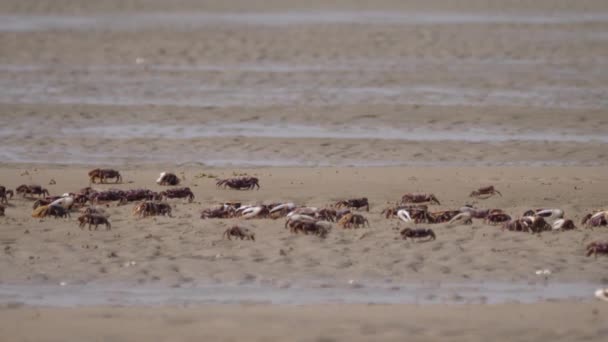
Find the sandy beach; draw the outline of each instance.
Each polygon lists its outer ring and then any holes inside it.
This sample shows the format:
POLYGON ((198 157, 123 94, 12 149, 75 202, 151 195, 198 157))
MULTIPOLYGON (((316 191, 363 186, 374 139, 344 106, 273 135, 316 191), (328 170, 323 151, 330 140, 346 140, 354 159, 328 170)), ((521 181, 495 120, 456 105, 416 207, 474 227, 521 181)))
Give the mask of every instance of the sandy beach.
POLYGON ((121 171, 123 183, 94 185, 98 190, 147 188, 156 191, 167 189, 153 183, 161 171, 174 171, 195 194, 195 201, 169 200, 175 217, 136 218, 131 214, 134 204, 106 206, 113 229, 80 230, 76 210, 66 219, 31 218, 33 199, 14 196, 0 219, 0 335, 10 341, 285 340, 312 341, 373 340, 598 340, 606 340, 606 307, 592 296, 595 289, 608 285, 608 257, 585 257, 585 246, 592 241, 608 240, 608 228, 586 229, 579 224, 585 214, 608 207, 608 114, 608 4, 604 1, 519 1, 465 0, 454 4, 443 1, 222 1, 159 1, 1 1, 0 8, 0 184, 14 190, 20 184, 41 184, 54 196, 89 186, 88 170, 107 166, 121 171), (476 219, 472 225, 416 225, 434 229, 438 240, 422 243, 400 240, 399 231, 408 225, 380 214, 407 192, 433 192, 442 203, 431 210, 457 209, 466 204, 504 210, 514 218, 533 208, 561 208, 580 228, 537 235, 505 231, 476 219), (284 219, 200 219, 201 210, 228 201, 256 204, 292 201, 299 205, 326 207, 340 200, 365 196, 370 200, 369 227, 351 230, 334 227, 326 239, 288 232, 284 219), (261 190, 239 191, 216 188, 215 180, 242 174, 259 177, 261 190), (256 241, 224 240, 221 234, 234 224, 248 225, 256 234, 256 241), (469 198, 470 191, 493 184, 503 194, 484 200, 469 198))

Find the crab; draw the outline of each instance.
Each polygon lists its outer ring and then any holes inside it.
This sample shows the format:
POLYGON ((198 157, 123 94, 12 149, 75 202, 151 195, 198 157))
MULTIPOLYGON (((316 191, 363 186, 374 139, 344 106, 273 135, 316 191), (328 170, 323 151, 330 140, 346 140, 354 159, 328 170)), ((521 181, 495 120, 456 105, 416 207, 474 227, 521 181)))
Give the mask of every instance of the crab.
POLYGON ((432 229, 422 228, 418 228, 414 229, 410 228, 403 228, 405 229, 401 230, 400 234, 403 240, 407 240, 407 238, 409 238, 413 240, 415 239, 428 238, 427 242, 428 241, 435 240, 436 236, 433 230, 432 229))
POLYGON ((51 196, 47 197, 36 200, 32 206, 32 209, 35 209, 40 206, 47 206, 51 204, 54 201, 60 198, 59 196, 51 196))
POLYGON ((188 198, 188 201, 191 202, 193 201, 195 197, 193 193, 189 187, 184 187, 180 188, 175 188, 166 190, 161 192, 160 195, 163 199, 182 198, 188 198))
POLYGON ((428 223, 441 223, 448 222, 461 213, 459 210, 448 210, 446 211, 432 212, 428 214, 428 218, 427 216, 428 223))
POLYGON ((553 221, 557 219, 560 219, 564 217, 564 211, 561 209, 552 208, 550 209, 540 208, 542 209, 538 209, 530 210, 526 211, 522 216, 538 216, 542 217, 547 220, 553 221))
POLYGON ((42 196, 49 196, 49 193, 47 189, 43 188, 39 185, 27 185, 23 184, 16 188, 16 190, 17 194, 21 193, 24 198, 27 194, 42 196))
POLYGON ((289 227, 293 230, 295 226, 299 224, 306 223, 306 224, 311 223, 313 224, 319 221, 312 216, 301 214, 300 214, 289 215, 285 223, 284 227, 287 228, 289 227))
POLYGON ((404 195, 403 194, 401 201, 403 203, 423 203, 428 202, 435 203, 439 205, 440 203, 434 194, 422 193, 408 193, 404 195))
POLYGON ((92 203, 98 203, 101 201, 120 201, 126 196, 126 192, 122 190, 116 189, 109 189, 109 190, 98 192, 93 192, 89 193, 88 198, 92 203))
POLYGON ((607 226, 608 226, 608 210, 604 210, 606 211, 600 211, 593 213, 592 213, 585 215, 581 223, 586 226, 590 228, 594 227, 607 226))
POLYGON ((224 188, 228 187, 232 189, 243 190, 251 190, 255 188, 260 189, 258 178, 254 177, 236 177, 238 178, 218 179, 215 186, 224 188))
POLYGON ((322 208, 324 209, 319 209, 315 214, 315 218, 325 221, 334 222, 338 219, 338 213, 336 210, 329 208, 322 208))
POLYGON ((367 225, 369 228, 369 221, 363 216, 359 214, 348 213, 341 218, 340 219, 337 224, 343 228, 346 229, 354 228, 358 228, 367 225))
POLYGON ((125 191, 123 197, 119 200, 119 204, 125 204, 128 202, 138 201, 145 200, 152 200, 159 199, 160 195, 159 194, 148 189, 132 189, 125 191))
POLYGON ((12 198, 14 194, 12 190, 7 190, 6 187, 0 185, 0 203, 3 203, 8 204, 8 198, 12 198))
POLYGON ((223 235, 226 239, 231 240, 231 237, 235 237, 237 238, 255 241, 255 234, 252 232, 247 228, 236 225, 224 231, 223 235))
POLYGON ((491 185, 492 186, 489 186, 483 187, 471 192, 469 196, 470 197, 475 197, 483 199, 488 198, 496 194, 497 194, 501 196, 503 195, 491 185))
POLYGON ((78 218, 80 228, 83 229, 86 224, 88 224, 88 227, 90 231, 93 224, 95 226, 95 230, 97 230, 98 225, 103 224, 107 225, 106 226, 106 230, 110 230, 111 229, 111 225, 107 217, 102 215, 96 214, 84 214, 78 218))
POLYGON ((84 215, 99 215, 107 217, 109 217, 109 214, 107 214, 104 208, 100 206, 90 206, 80 210, 83 214, 84 215))
POLYGON ((201 219, 216 218, 230 218, 235 216, 235 211, 234 209, 230 207, 225 205, 220 205, 222 206, 212 207, 214 208, 204 209, 201 213, 201 219))
POLYGON ((282 203, 270 205, 271 209, 269 211, 270 214, 274 219, 288 215, 291 212, 297 208, 296 204, 292 202, 288 202, 286 203, 282 203))
POLYGON ((162 186, 171 185, 169 186, 174 186, 179 185, 180 181, 180 180, 175 174, 166 172, 162 172, 159 177, 156 181, 156 183, 162 186))
POLYGON ((536 216, 527 216, 519 219, 512 220, 503 224, 503 229, 512 231, 516 231, 534 233, 539 233, 543 231, 547 231, 552 230, 552 226, 547 223, 542 217, 536 216))
POLYGON ((397 206, 393 208, 389 208, 384 210, 385 217, 388 218, 395 216, 401 220, 405 222, 427 222, 429 219, 428 207, 425 205, 412 205, 408 206, 397 206))
POLYGON ((59 217, 65 218, 70 217, 69 212, 61 206, 53 205, 44 205, 35 209, 33 213, 32 212, 32 217, 39 218, 43 218, 48 216, 52 216, 56 218, 61 218, 59 217))
POLYGON ((484 219, 488 223, 496 224, 506 222, 512 218, 501 209, 486 209, 476 208, 469 205, 465 205, 459 209, 461 213, 453 217, 450 221, 450 223, 462 222, 463 223, 468 224, 472 223, 472 219, 484 219))
POLYGON ((262 218, 266 218, 270 215, 270 211, 269 206, 265 205, 248 205, 239 207, 236 211, 236 214, 245 219, 262 218))
POLYGON ((484 220, 484 222, 491 224, 498 224, 507 222, 511 220, 512 218, 502 210, 500 209, 493 209, 489 211, 484 220))
POLYGON ((96 183, 95 180, 99 178, 99 182, 103 184, 108 179, 115 179, 115 183, 117 183, 122 182, 122 178, 121 174, 117 171, 113 169, 98 169, 100 168, 92 170, 88 173, 90 179, 90 183, 96 183))
POLYGON ((595 241, 597 242, 592 242, 586 246, 586 252, 587 257, 593 255, 597 258, 598 253, 599 254, 608 254, 608 241, 595 241))
POLYGON ((552 229, 555 230, 573 230, 577 228, 574 223, 573 220, 569 219, 558 219, 552 223, 552 229))
POLYGON ((410 216, 415 216, 415 212, 427 212, 429 206, 420 204, 414 205, 401 205, 397 204, 396 206, 383 209, 381 213, 387 218, 398 217, 398 212, 401 210, 406 210, 410 216))
POLYGON ((133 214, 140 217, 154 216, 159 215, 172 217, 171 213, 172 211, 171 207, 168 203, 162 202, 158 202, 146 201, 138 204, 133 208, 133 214))
POLYGON ((294 233, 302 232, 307 235, 312 234, 316 235, 322 238, 325 238, 331 229, 332 227, 331 223, 326 221, 317 221, 313 223, 311 222, 304 222, 300 221, 295 223, 291 228, 291 231, 294 233))
POLYGON ((338 208, 343 207, 352 208, 356 209, 365 208, 367 212, 368 210, 369 212, 369 203, 367 197, 362 197, 364 198, 357 198, 353 199, 343 200, 336 202, 334 206, 338 208))

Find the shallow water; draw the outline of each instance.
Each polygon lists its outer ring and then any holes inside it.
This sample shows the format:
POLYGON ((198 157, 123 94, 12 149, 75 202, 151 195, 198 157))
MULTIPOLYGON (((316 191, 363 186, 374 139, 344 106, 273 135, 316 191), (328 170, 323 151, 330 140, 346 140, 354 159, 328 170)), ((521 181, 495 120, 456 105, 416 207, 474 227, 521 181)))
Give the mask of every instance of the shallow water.
POLYGON ((457 304, 474 303, 493 304, 514 302, 525 303, 532 303, 553 300, 594 300, 593 293, 599 286, 587 283, 554 283, 550 282, 522 283, 482 282, 484 283, 431 283, 409 284, 355 284, 336 286, 321 283, 311 286, 283 286, 279 287, 255 285, 210 285, 204 286, 171 288, 156 286, 145 286, 55 285, 0 285, 0 303, 20 303, 31 306, 73 307, 78 306, 112 305, 123 306, 148 305, 152 306, 163 305, 235 304, 242 303, 261 303, 294 305, 335 303, 352 304, 363 303, 386 304, 457 304))
MULTIPOLYGON (((251 123, 213 123, 202 125, 162 125, 134 124, 112 125, 78 128, 62 128, 59 134, 63 136, 85 137, 95 134, 102 138, 117 139, 145 138, 154 139, 158 138, 171 139, 189 139, 219 137, 297 138, 308 138, 399 140, 408 141, 451 141, 474 142, 539 141, 554 142, 593 142, 608 143, 608 135, 581 134, 551 131, 522 132, 518 130, 511 132, 500 131, 487 128, 470 128, 455 130, 432 130, 419 127, 402 128, 380 127, 355 127, 349 126, 327 127, 312 125, 297 124, 251 123)), ((0 129, 0 137, 15 133, 0 129)))
POLYGON ((202 28, 206 26, 229 25, 283 26, 292 25, 334 24, 351 24, 355 23, 370 24, 428 25, 447 24, 477 24, 500 23, 531 24, 608 23, 608 13, 572 12, 546 13, 539 14, 529 13, 506 14, 498 12, 481 12, 477 13, 465 12, 394 12, 372 11, 363 12, 347 11, 284 11, 282 12, 221 12, 217 13, 205 12, 140 13, 128 14, 115 13, 111 14, 87 15, 0 15, 0 31, 12 32, 56 30, 89 30, 98 29, 121 30, 140 30, 156 27, 170 26, 174 29, 190 30, 202 28))

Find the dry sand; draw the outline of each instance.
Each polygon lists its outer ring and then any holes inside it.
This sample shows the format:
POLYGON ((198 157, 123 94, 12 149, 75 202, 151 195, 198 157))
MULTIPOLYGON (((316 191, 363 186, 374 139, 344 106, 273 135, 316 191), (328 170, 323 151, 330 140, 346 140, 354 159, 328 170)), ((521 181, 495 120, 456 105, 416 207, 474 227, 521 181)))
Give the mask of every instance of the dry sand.
MULTIPOLYGON (((87 171, 95 165, 117 167, 126 179, 115 188, 160 188, 153 183, 161 170, 176 171, 195 192, 195 202, 172 200, 175 218, 135 219, 130 213, 132 206, 109 206, 113 230, 80 231, 74 219, 32 219, 32 200, 15 197, 0 220, 0 302, 0 340, 70 341, 209 340, 462 340, 604 340, 608 334, 604 307, 584 291, 607 284, 608 258, 585 258, 584 246, 592 240, 608 240, 608 229, 549 232, 539 236, 508 232, 477 222, 469 226, 434 225, 438 240, 420 244, 396 239, 403 224, 383 218, 379 212, 406 192, 434 192, 443 203, 436 209, 455 209, 467 203, 506 210, 517 217, 527 208, 558 207, 578 223, 584 213, 608 206, 607 114, 608 6, 607 1, 509 1, 503 0, 429 1, 194 1, 190 0, 94 1, 0 1, 0 184, 13 189, 20 184, 40 183, 56 195, 88 186, 87 171), (382 289, 392 291, 395 302, 408 302, 408 284, 514 284, 577 285, 576 300, 561 292, 559 303, 447 305, 232 305, 180 308, 171 300, 153 308, 96 306, 83 308, 39 308, 46 299, 70 307, 52 290, 39 297, 34 290, 61 288, 78 298, 78 289, 116 287, 126 289, 202 289, 206 286, 255 286, 286 291, 299 287, 345 291, 345 297, 382 289), (257 241, 222 241, 221 232, 239 220, 200 220, 199 210, 227 200, 248 203, 287 201, 323 207, 340 199, 364 196, 371 200, 370 228, 348 231, 334 229, 326 240, 288 233, 280 220, 250 220, 257 241), (259 176, 263 188, 258 191, 217 190, 213 178, 197 177, 204 173, 226 178, 236 172, 259 176), (505 196, 475 201, 467 197, 469 191, 493 183, 505 196), (539 268, 553 272, 545 279, 534 274, 539 268)), ((448 303, 462 303, 464 294, 452 289, 446 294, 448 303)), ((475 302, 492 302, 493 296, 484 292, 475 302)))
MULTIPOLYGON (((540 236, 502 231, 497 227, 477 222, 470 226, 435 226, 438 241, 424 244, 395 240, 404 224, 395 219, 387 220, 379 213, 386 207, 395 203, 407 192, 431 192, 442 202, 431 210, 457 209, 466 204, 490 208, 502 208, 514 217, 531 208, 562 208, 568 217, 579 223, 583 215, 597 208, 604 207, 608 178, 605 168, 580 167, 532 168, 383 168, 176 169, 196 196, 195 201, 171 200, 175 217, 137 219, 131 215, 132 205, 109 207, 113 230, 81 231, 75 219, 45 219, 41 222, 31 217, 32 200, 17 197, 7 209, 1 233, 8 257, 1 260, 3 270, 0 280, 5 283, 40 282, 60 283, 105 282, 149 283, 160 282, 167 285, 213 282, 242 282, 265 283, 316 280, 345 282, 349 280, 411 282, 428 280, 455 281, 532 281, 538 279, 534 270, 548 268, 553 271, 552 280, 606 282, 607 262, 585 257, 585 245, 589 242, 608 238, 608 230, 602 229, 547 233, 540 236), (371 202, 369 217, 371 229, 336 230, 325 240, 309 236, 296 236, 283 228, 284 220, 250 220, 244 223, 253 226, 257 234, 257 242, 221 240, 223 231, 240 220, 200 220, 200 211, 226 201, 249 203, 271 203, 292 201, 301 205, 324 207, 343 199, 366 196, 371 202), (250 174, 260 178, 261 189, 254 191, 233 191, 216 188, 213 178, 197 178, 202 172, 223 178, 232 176, 233 172, 250 174), (504 194, 485 200, 475 200, 468 197, 470 191, 491 183, 504 194), (136 269, 122 267, 126 261, 137 261, 136 269)), ((19 184, 37 183, 46 186, 53 195, 77 190, 88 185, 87 169, 61 168, 28 168, 7 167, 0 169, 1 183, 14 189, 19 184), (56 185, 47 185, 52 178, 56 185)), ((125 184, 100 185, 96 188, 147 188, 163 190, 153 182, 159 176, 155 170, 122 170, 125 184)))

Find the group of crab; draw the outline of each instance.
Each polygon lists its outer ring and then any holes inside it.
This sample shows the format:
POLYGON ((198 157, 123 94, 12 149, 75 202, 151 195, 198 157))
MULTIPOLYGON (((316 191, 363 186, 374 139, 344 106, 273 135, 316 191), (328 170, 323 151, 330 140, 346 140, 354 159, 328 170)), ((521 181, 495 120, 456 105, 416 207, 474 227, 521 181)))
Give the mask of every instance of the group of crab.
MULTIPOLYGON (((434 194, 423 193, 410 193, 403 196, 400 203, 393 207, 384 209, 382 213, 387 218, 396 217, 405 222, 421 223, 450 223, 471 224, 473 219, 483 219, 486 224, 500 224, 504 230, 533 233, 540 233, 544 231, 559 230, 572 230, 577 228, 573 220, 564 218, 564 211, 556 208, 544 208, 527 210, 518 218, 513 218, 501 209, 482 209, 467 205, 456 210, 429 212, 427 205, 422 203, 441 204, 434 194)), ((589 228, 604 226, 608 226, 608 210, 599 210, 584 216, 581 224, 589 228)), ((435 233, 429 228, 406 228, 400 232, 403 237, 429 237, 435 240, 435 233)), ((608 254, 608 242, 593 242, 587 247, 588 255, 608 254)), ((470 193, 470 197, 487 198, 496 194, 503 195, 492 186, 481 188, 470 193)))
MULTIPOLYGON (((37 184, 22 184, 13 191, 0 185, 0 216, 4 215, 4 206, 16 194, 31 198, 36 195, 32 217, 43 218, 48 216, 68 218, 73 207, 79 208, 82 214, 78 219, 80 228, 104 225, 110 230, 109 216, 96 204, 116 201, 119 205, 138 201, 132 211, 135 216, 144 217, 159 215, 172 216, 172 208, 165 200, 176 198, 185 198, 191 203, 194 199, 194 194, 189 187, 175 187, 160 192, 144 189, 121 190, 117 189, 99 190, 87 187, 75 192, 66 193, 61 196, 50 196, 48 190, 37 184)), ((429 209, 432 204, 441 205, 438 199, 433 193, 405 193, 397 205, 383 209, 382 214, 386 218, 396 218, 409 224, 436 224, 440 223, 457 224, 471 224, 474 219, 480 219, 490 225, 501 225, 502 229, 517 232, 539 233, 552 230, 571 230, 577 228, 572 220, 564 218, 564 211, 556 208, 530 209, 517 218, 513 218, 503 210, 498 208, 486 209, 467 205, 455 210, 433 211, 429 209)), ((295 234, 299 233, 316 235, 323 238, 329 234, 334 223, 345 230, 369 226, 369 219, 355 211, 364 210, 369 213, 370 205, 366 196, 338 201, 324 208, 299 206, 292 202, 244 205, 239 202, 229 202, 201 211, 201 218, 277 219, 282 217, 286 218, 285 227, 295 234)), ((259 189, 259 181, 257 177, 243 176, 216 180, 216 187, 240 190, 259 189)), ((88 173, 91 184, 113 180, 117 183, 123 181, 120 172, 112 169, 94 169, 88 173)), ((580 224, 590 228, 608 225, 608 210, 600 210, 586 215, 580 224)), ((406 227, 399 232, 402 239, 436 238, 435 232, 429 228, 406 227)), ((224 237, 255 240, 255 235, 249 228, 237 224, 224 231, 224 237)), ((501 194, 493 185, 472 191, 469 196, 482 199, 501 194)), ((159 185, 178 186, 181 180, 173 173, 163 172, 155 182, 159 185)), ((587 255, 608 254, 608 242, 595 242, 587 245, 587 255)))
MULTIPOLYGON (((205 219, 214 218, 240 218, 244 219, 265 218, 277 219, 281 217, 286 217, 285 228, 289 228, 292 233, 310 234, 325 238, 331 230, 334 222, 340 227, 347 229, 369 226, 369 221, 362 215, 350 211, 356 209, 364 209, 369 210, 369 204, 367 198, 356 199, 339 201, 325 208, 320 208, 305 206, 299 206, 292 202, 252 205, 241 205, 241 203, 226 203, 201 211, 201 218, 205 219)), ((249 229, 241 225, 236 225, 225 231, 226 237, 232 236, 239 237, 245 236, 238 231, 241 229, 249 231, 249 229)))

